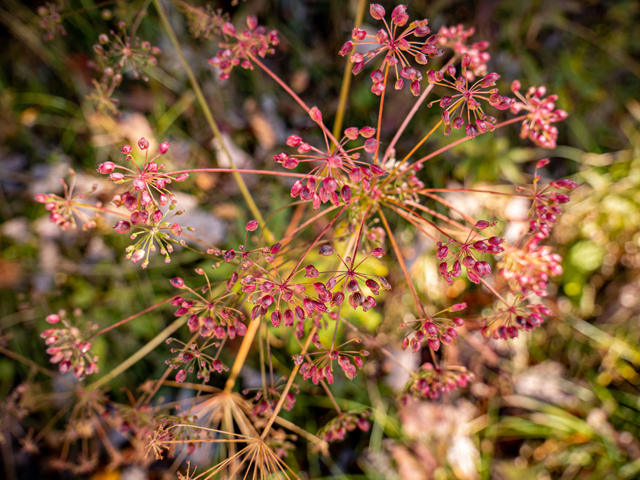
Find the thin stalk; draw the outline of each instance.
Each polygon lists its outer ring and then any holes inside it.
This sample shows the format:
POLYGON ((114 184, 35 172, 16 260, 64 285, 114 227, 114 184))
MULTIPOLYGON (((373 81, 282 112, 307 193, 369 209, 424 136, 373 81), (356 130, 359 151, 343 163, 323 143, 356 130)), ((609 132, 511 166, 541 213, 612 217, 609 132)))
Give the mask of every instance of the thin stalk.
MULTIPOLYGON (((275 408, 273 413, 263 431, 260 438, 261 440, 265 439, 269 431, 281 409, 286 397, 301 366, 302 365, 295 365, 282 392, 279 400, 275 408)), ((305 355, 312 339, 316 332, 316 328, 314 325, 311 329, 301 352, 301 355, 305 355)))
POLYGON ((401 167, 416 151, 435 131, 439 128, 442 123, 441 119, 416 145, 403 159, 395 168, 387 178, 381 183, 381 188, 388 182, 391 177, 398 172, 401 167))
POLYGON ((155 309, 169 302, 180 295, 175 295, 151 306, 112 325, 92 335, 85 340, 89 341, 109 331, 119 327, 138 317, 155 309))
MULTIPOLYGON (((333 136, 338 138, 343 125, 346 106, 352 77, 350 63, 347 59, 344 71, 339 100, 339 103, 334 122, 333 131, 333 136)), ((359 0, 357 10, 356 17, 354 23, 354 28, 359 27, 362 23, 364 15, 366 2, 365 0, 359 0)))
POLYGON ((177 319, 155 337, 141 349, 126 360, 117 367, 104 376, 86 387, 87 391, 95 390, 119 375, 135 364, 168 338, 170 335, 186 323, 188 316, 184 316, 177 319))
MULTIPOLYGON (((435 84, 429 84, 425 89, 410 111, 393 138, 388 147, 383 158, 382 163, 384 164, 395 146, 400 137, 417 111, 433 88, 434 88, 435 84)), ((442 68, 441 71, 445 70, 457 60, 458 56, 454 55, 442 68)))
MULTIPOLYGON (((421 303, 414 285, 407 269, 405 263, 392 231, 380 207, 378 207, 378 212, 382 220, 390 240, 404 276, 410 288, 418 314, 422 312, 423 317, 427 316, 421 303)), ((437 367, 438 363, 433 349, 429 346, 430 353, 432 358, 433 364, 437 367)))
POLYGON ((383 110, 385 96, 387 84, 389 68, 389 64, 387 63, 385 68, 384 83, 384 88, 381 93, 381 97, 379 110, 377 127, 376 136, 376 148, 374 156, 374 164, 377 165, 378 163, 378 157, 380 146, 381 127, 383 110))
MULTIPOLYGON (((209 125, 221 148, 227 157, 232 170, 236 168, 233 159, 228 150, 224 142, 220 131, 194 74, 185 57, 179 42, 168 20, 161 4, 160 0, 152 0, 160 17, 163 25, 173 45, 177 52, 183 67, 188 76, 200 105, 209 125)), ((240 174, 235 171, 231 171, 233 176, 245 200, 255 219, 259 221, 261 225, 264 225, 264 220, 252 196, 240 174)))
POLYGON ((251 347, 253 340, 257 331, 260 326, 261 320, 257 319, 251 321, 242 342, 233 365, 228 379, 225 385, 224 392, 229 394, 233 388, 251 347))
MULTIPOLYGON (((470 139, 472 137, 466 136, 458 140, 437 150, 413 163, 412 166, 414 167, 425 162, 434 157, 470 139)), ((523 115, 498 124, 494 127, 497 129, 522 120, 526 118, 528 115, 523 115)), ((393 179, 399 175, 396 173, 393 177, 391 176, 388 177, 389 181, 393 179)))

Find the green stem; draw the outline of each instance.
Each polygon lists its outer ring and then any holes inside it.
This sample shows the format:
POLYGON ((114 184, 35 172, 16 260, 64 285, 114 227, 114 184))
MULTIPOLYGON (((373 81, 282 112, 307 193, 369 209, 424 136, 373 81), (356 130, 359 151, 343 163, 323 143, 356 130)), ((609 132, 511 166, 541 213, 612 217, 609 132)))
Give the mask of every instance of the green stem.
POLYGON ((170 335, 186 323, 188 316, 182 316, 176 320, 162 331, 147 344, 145 346, 107 374, 86 387, 87 391, 95 390, 119 375, 135 364, 168 338, 170 335))
MULTIPOLYGON (((340 93, 338 109, 337 110, 332 133, 335 138, 339 138, 343 126, 346 106, 352 76, 351 71, 350 61, 347 60, 344 71, 342 84, 340 93)), ((363 20, 366 4, 365 0, 359 0, 356 16, 354 23, 354 28, 359 27, 363 20)))
MULTIPOLYGON (((210 127, 222 150, 227 157, 231 168, 235 170, 236 166, 223 140, 221 133, 192 70, 189 65, 185 57, 179 42, 168 20, 159 0, 153 0, 155 6, 164 27, 168 34, 173 45, 188 76, 199 103, 210 127)), ((242 177, 238 172, 233 171, 232 174, 253 216, 264 226, 264 220, 255 202, 242 177)), ((270 235, 270 232, 265 228, 265 234, 270 235)))

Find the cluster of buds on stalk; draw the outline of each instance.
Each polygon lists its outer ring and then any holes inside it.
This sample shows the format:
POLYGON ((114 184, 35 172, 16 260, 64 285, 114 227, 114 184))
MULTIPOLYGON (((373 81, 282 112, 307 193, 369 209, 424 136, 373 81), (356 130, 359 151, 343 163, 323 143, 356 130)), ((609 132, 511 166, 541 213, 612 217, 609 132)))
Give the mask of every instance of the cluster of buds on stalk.
POLYGON ((274 47, 279 44, 278 32, 274 30, 267 31, 266 27, 258 26, 256 17, 251 15, 246 18, 246 28, 239 30, 232 23, 226 22, 220 28, 225 41, 219 43, 219 50, 213 57, 209 59, 209 63, 220 70, 218 77, 222 82, 230 77, 231 70, 235 67, 240 66, 245 69, 254 69, 251 57, 257 56, 263 58, 268 54, 274 53, 274 47))
POLYGON ((561 265, 562 257, 553 251, 551 246, 540 246, 534 237, 521 248, 508 247, 499 266, 501 275, 508 281, 512 291, 526 295, 532 292, 539 297, 547 296, 547 287, 549 279, 562 274, 563 270, 561 265))
POLYGON ((430 70, 426 72, 429 83, 452 89, 458 92, 457 94, 444 96, 439 100, 429 103, 428 108, 437 102, 444 110, 442 114, 442 121, 445 126, 445 136, 449 136, 452 128, 457 130, 465 126, 465 132, 471 139, 480 134, 495 131, 496 118, 486 115, 482 107, 481 100, 500 110, 508 110, 514 101, 507 97, 499 95, 497 88, 493 88, 500 77, 496 72, 488 74, 471 85, 470 86, 467 71, 471 63, 471 58, 468 54, 464 54, 461 63, 461 75, 456 78, 456 67, 452 65, 448 66, 445 71, 430 70), (452 78, 447 80, 446 75, 452 78))
POLYGON ((200 293, 186 285, 183 279, 179 277, 171 278, 171 284, 175 287, 192 293, 196 298, 184 298, 180 296, 173 299, 170 305, 178 307, 174 313, 177 317, 188 315, 187 325, 191 333, 199 332, 200 336, 206 338, 213 337, 224 341, 227 336, 232 339, 246 334, 246 326, 243 322, 244 316, 240 311, 226 304, 234 297, 226 291, 220 296, 215 296, 210 287, 209 279, 203 269, 197 268, 196 273, 204 276, 208 284, 199 289, 200 293), (208 293, 208 299, 202 296, 208 293))
POLYGON ((154 214, 158 216, 159 207, 167 205, 171 206, 176 204, 175 196, 169 191, 168 186, 173 182, 182 182, 188 178, 188 173, 173 175, 161 172, 167 166, 157 161, 160 157, 168 152, 170 144, 166 142, 161 143, 158 148, 158 154, 149 159, 149 141, 142 137, 138 142, 139 149, 145 153, 145 158, 141 168, 132 154, 133 148, 129 145, 125 145, 121 148, 121 152, 125 157, 125 161, 131 168, 108 161, 99 165, 97 171, 102 174, 109 175, 109 179, 117 184, 126 184, 131 182, 131 190, 115 196, 112 202, 118 206, 122 206, 132 212, 131 217, 132 223, 147 223, 154 214))
POLYGON ((142 41, 138 38, 133 39, 127 34, 125 22, 118 22, 119 32, 110 31, 111 38, 108 34, 99 34, 98 43, 92 47, 96 55, 96 60, 89 65, 101 74, 100 80, 93 80, 94 90, 86 97, 95 104, 98 111, 115 115, 119 113, 117 109, 119 101, 112 97, 117 87, 122 83, 124 69, 129 67, 136 79, 142 78, 145 82, 149 80, 146 76, 141 75, 147 65, 157 65, 157 56, 162 53, 160 49, 152 45, 147 41, 142 41))
POLYGON ((474 26, 466 29, 460 24, 452 27, 442 26, 438 32, 440 45, 453 50, 456 55, 462 56, 467 55, 469 59, 469 68, 463 73, 469 81, 473 81, 477 77, 484 77, 487 73, 487 63, 490 58, 490 54, 486 51, 489 47, 489 41, 480 41, 469 44, 467 42, 470 37, 474 35, 475 31, 474 26))
POLYGON ((220 342, 210 341, 201 346, 194 342, 188 345, 174 338, 168 338, 165 343, 169 344, 176 342, 180 344, 181 348, 170 348, 171 354, 178 353, 175 357, 166 360, 165 363, 171 368, 177 371, 175 378, 177 383, 181 383, 185 381, 188 373, 193 373, 195 368, 198 368, 197 378, 209 382, 211 373, 215 372, 220 373, 228 371, 230 369, 217 358, 221 350, 221 346, 220 342), (214 358, 203 351, 210 347, 218 348, 218 353, 214 358))
POLYGON ((428 58, 438 57, 443 54, 443 50, 438 47, 438 35, 431 35, 424 41, 409 40, 410 35, 419 38, 426 37, 432 32, 428 26, 428 19, 411 22, 406 29, 399 32, 399 28, 406 26, 409 20, 405 5, 397 5, 392 12, 390 27, 386 22, 385 17, 386 13, 384 7, 378 4, 370 4, 370 15, 376 20, 382 20, 386 26, 374 35, 368 35, 365 30, 355 27, 352 32, 352 40, 345 43, 338 53, 343 56, 351 54, 350 59, 353 64, 352 74, 356 75, 363 71, 366 64, 379 55, 385 55, 380 69, 375 71, 370 75, 373 81, 372 92, 380 96, 386 87, 386 74, 382 71, 392 67, 396 73, 395 90, 402 90, 406 79, 409 83, 410 91, 416 96, 420 95, 422 74, 410 65, 407 57, 413 57, 417 64, 424 65, 428 63, 428 58), (355 50, 360 46, 367 47, 371 45, 377 46, 363 54, 355 50))
POLYGON ((515 100, 510 107, 512 113, 517 114, 524 110, 528 112, 526 117, 521 126, 520 138, 528 138, 540 147, 552 149, 556 147, 556 143, 558 135, 558 128, 551 124, 565 120, 568 115, 566 111, 555 108, 555 103, 558 98, 558 95, 549 95, 545 97, 546 93, 546 86, 537 87, 533 86, 529 88, 524 96, 520 93, 521 85, 520 81, 516 80, 512 82, 511 89, 520 101, 515 100))
MULTIPOLYGON (((53 325, 62 324, 62 328, 50 328, 42 332, 40 336, 45 340, 46 351, 51 357, 49 361, 53 364, 57 364, 61 374, 71 371, 76 378, 82 379, 87 375, 98 372, 98 356, 90 354, 91 344, 85 340, 89 336, 90 332, 96 329, 98 325, 88 322, 81 327, 73 326, 66 317, 66 311, 60 311, 56 314, 51 314, 46 317, 46 321, 53 325)), ((76 317, 82 314, 79 310, 73 313, 76 317)))
POLYGON ((404 393, 401 398, 401 401, 406 404, 411 396, 421 399, 437 400, 442 396, 449 393, 459 387, 465 387, 473 380, 474 376, 469 370, 464 367, 460 366, 434 367, 432 363, 425 363, 404 387, 404 393))
MULTIPOLYGON (((257 391, 253 399, 254 407, 251 413, 252 416, 270 416, 275 410, 275 408, 282 395, 282 391, 287 378, 281 377, 276 384, 257 391)), ((291 390, 286 394, 282 407, 287 411, 292 410, 296 402, 296 396, 299 392, 299 386, 292 383, 291 390)), ((245 396, 249 393, 248 389, 242 392, 245 396)))
POLYGON ((457 328, 463 326, 465 322, 462 318, 458 317, 451 319, 440 316, 446 312, 456 312, 464 310, 466 306, 465 302, 460 304, 456 304, 431 316, 400 324, 399 327, 402 328, 408 325, 417 324, 413 329, 411 333, 404 337, 402 344, 403 351, 410 346, 413 353, 418 352, 422 347, 422 343, 426 339, 429 347, 436 352, 440 349, 441 344, 450 345, 458 336, 457 328))
POLYGON ((62 16, 60 12, 65 7, 65 3, 60 1, 55 1, 46 3, 38 7, 37 12, 40 19, 38 23, 39 27, 45 31, 43 39, 46 42, 53 40, 57 34, 65 36, 67 34, 66 30, 62 24, 62 16))
POLYGON ((563 179, 551 182, 547 185, 542 187, 539 184, 541 178, 538 174, 538 169, 550 163, 549 159, 542 159, 537 162, 533 182, 533 188, 518 187, 517 192, 526 192, 532 201, 532 205, 529 215, 530 232, 535 233, 535 238, 538 242, 549 236, 553 226, 557 221, 557 217, 562 213, 562 209, 561 205, 570 202, 570 197, 565 194, 558 193, 554 188, 573 190, 578 186, 576 182, 570 179, 563 179))
POLYGON ((436 252, 436 257, 442 261, 437 269, 449 284, 453 284, 453 278, 459 277, 462 273, 462 266, 466 267, 467 278, 474 283, 479 284, 481 278, 491 274, 491 267, 488 262, 478 259, 478 254, 489 254, 496 255, 502 253, 505 249, 500 245, 505 242, 503 238, 494 236, 478 238, 485 229, 494 226, 495 222, 490 223, 480 219, 469 233, 467 238, 463 243, 451 238, 445 245, 439 242, 436 252))
POLYGON ((72 229, 76 230, 79 221, 83 231, 96 227, 96 223, 94 219, 95 213, 91 215, 83 210, 91 207, 83 202, 85 195, 95 192, 97 189, 97 184, 93 185, 91 191, 84 193, 74 194, 76 179, 76 175, 74 169, 69 169, 69 173, 71 180, 69 184, 61 177, 60 181, 64 189, 64 198, 54 194, 48 194, 40 193, 35 196, 35 201, 44 204, 46 210, 50 212, 49 217, 50 221, 54 223, 62 230, 72 229))
POLYGON ((524 298, 519 295, 517 295, 512 305, 498 309, 492 314, 484 318, 482 330, 483 335, 497 339, 517 338, 519 330, 528 331, 540 326, 544 321, 543 316, 551 316, 552 312, 549 308, 541 304, 526 304, 524 298))
POLYGON ((304 380, 311 379, 313 383, 317 385, 320 381, 326 379, 329 384, 333 384, 334 379, 333 372, 333 362, 336 361, 348 379, 353 380, 357 374, 357 369, 362 369, 363 365, 363 357, 369 356, 369 351, 365 350, 356 350, 348 351, 339 349, 352 342, 360 343, 361 339, 353 339, 335 348, 329 348, 325 346, 316 338, 314 342, 317 352, 307 353, 306 356, 298 355, 293 356, 294 363, 301 365, 300 371, 303 375, 304 380))
POLYGON ((357 429, 363 432, 368 432, 370 428, 371 409, 362 411, 341 412, 338 416, 333 419, 320 431, 318 435, 324 438, 325 442, 335 442, 344 440, 347 432, 352 432, 357 429))
POLYGON ((285 143, 290 147, 297 149, 297 154, 291 155, 285 152, 274 155, 274 160, 287 169, 294 169, 301 163, 308 163, 314 166, 306 177, 295 182, 291 189, 291 195, 294 199, 299 196, 302 201, 313 201, 314 209, 318 209, 321 205, 330 201, 334 205, 339 205, 341 200, 345 203, 350 203, 352 192, 351 188, 347 183, 369 182, 374 176, 384 174, 382 170, 365 162, 360 161, 360 150, 370 153, 376 152, 377 142, 373 137, 376 131, 373 127, 356 128, 351 126, 344 131, 344 135, 337 146, 329 149, 329 141, 326 142, 326 151, 313 147, 296 135, 290 135, 285 143), (345 150, 346 143, 357 139, 360 136, 365 139, 364 145, 345 150))

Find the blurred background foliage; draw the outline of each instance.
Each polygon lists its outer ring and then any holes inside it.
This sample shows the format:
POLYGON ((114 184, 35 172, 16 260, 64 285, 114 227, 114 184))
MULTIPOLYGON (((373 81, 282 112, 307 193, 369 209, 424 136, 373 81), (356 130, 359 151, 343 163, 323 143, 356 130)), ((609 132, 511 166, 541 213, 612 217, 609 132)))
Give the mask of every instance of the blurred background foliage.
MULTIPOLYGON (((331 448, 329 458, 302 447, 288 457, 312 478, 389 479, 599 479, 640 478, 640 346, 640 35, 640 2, 629 0, 439 0, 409 2, 412 18, 429 18, 432 29, 460 23, 477 27, 474 40, 490 40, 490 70, 501 74, 504 93, 516 77, 526 86, 544 84, 568 113, 555 150, 547 152, 519 139, 516 127, 477 138, 429 162, 421 174, 428 186, 528 183, 536 160, 550 155, 553 160, 543 173, 548 179, 570 175, 581 184, 554 232, 566 273, 555 281, 554 319, 532 334, 504 344, 484 340, 474 328, 445 354, 471 368, 477 381, 468 391, 433 403, 414 403, 402 408, 394 400, 399 373, 381 357, 370 358, 365 373, 352 382, 337 379, 334 390, 339 402, 350 409, 372 406, 374 425, 370 435, 354 434, 331 448)), ((178 274, 195 283, 194 267, 206 265, 186 249, 165 266, 159 258, 144 272, 123 258, 124 240, 109 233, 113 220, 105 217, 96 231, 59 232, 32 197, 37 192, 60 192, 59 179, 73 166, 81 192, 98 182, 98 198, 107 204, 115 191, 93 172, 97 165, 142 135, 156 143, 171 140, 173 167, 223 164, 186 77, 151 5, 145 1, 69 1, 62 11, 65 33, 45 43, 36 10, 40 3, 4 0, 0 6, 0 233, 0 344, 45 366, 47 361, 38 333, 45 328, 44 316, 59 309, 82 309, 87 318, 105 327, 173 294, 168 279, 178 274), (148 8, 137 34, 163 50, 157 67, 147 67, 148 83, 126 77, 118 94, 122 116, 115 119, 98 114, 85 98, 90 90, 92 45, 120 19, 132 23, 140 10, 148 8)), ((335 113, 345 60, 336 53, 351 31, 357 5, 356 0, 248 0, 235 7, 224 1, 211 4, 230 12, 237 23, 250 13, 281 33, 282 43, 267 63, 311 105, 318 105, 327 117, 335 113)), ((170 19, 240 167, 267 168, 291 131, 301 132, 313 125, 292 100, 259 71, 234 71, 232 81, 220 84, 206 60, 218 49, 213 41, 190 37, 183 14, 167 3, 170 19)), ((192 206, 188 221, 213 244, 241 244, 248 213, 230 176, 204 175, 189 179, 181 201, 192 206)), ((173 321, 168 309, 153 312, 101 338, 95 348, 107 373, 173 321)), ((431 244, 408 230, 399 234, 420 288, 438 305, 461 290, 437 284, 431 244)), ((407 301, 401 288, 389 294, 380 313, 351 319, 381 344, 397 345, 398 305, 407 301)), ((112 398, 126 402, 125 387, 134 392, 147 378, 160 378, 168 352, 162 346, 110 383, 112 398)), ((332 417, 329 401, 306 382, 289 418, 314 433, 332 417)), ((353 79, 345 126, 373 124, 379 100, 369 92, 370 80, 363 75, 353 79)), ((5 478, 39 478, 41 469, 20 451, 18 442, 10 434, 1 451, 5 478)), ((284 180, 246 178, 263 212, 268 214, 289 202, 284 180)), ((28 367, 0 355, 0 399, 34 373, 28 367)), ((406 91, 391 94, 382 137, 390 139, 414 101, 406 91)), ((406 153, 439 114, 424 107, 412 122, 396 149, 406 153)), ((453 199, 477 213, 504 215, 508 205, 474 197, 453 199)), ((107 474, 117 478, 163 478, 167 468, 156 465, 147 472, 121 470, 107 474)), ((277 365, 286 365, 295 345, 285 334, 281 349, 273 350, 277 365)), ((293 210, 272 217, 271 230, 283 233, 293 210)), ((256 384, 257 365, 248 365, 242 378, 245 388, 256 384)), ((417 153, 432 151, 447 142, 443 137, 426 143, 417 153)), ((54 409, 24 423, 25 430, 52 416, 54 409)), ((486 306, 489 298, 476 290, 469 302, 486 306)), ((230 365, 237 344, 231 343, 225 362, 230 365)), ((420 361, 407 353, 395 352, 408 363, 420 361)), ((164 399, 176 398, 176 390, 166 389, 164 399)))

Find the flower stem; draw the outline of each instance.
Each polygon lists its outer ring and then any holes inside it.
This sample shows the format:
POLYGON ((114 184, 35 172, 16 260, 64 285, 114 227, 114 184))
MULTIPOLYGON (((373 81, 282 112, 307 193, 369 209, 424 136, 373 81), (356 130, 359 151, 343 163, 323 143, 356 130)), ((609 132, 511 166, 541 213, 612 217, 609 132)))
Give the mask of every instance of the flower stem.
POLYGON ((261 324, 261 320, 257 319, 251 321, 249 325, 246 333, 243 339, 230 373, 229 377, 226 382, 224 390, 225 393, 230 393, 233 388, 251 347, 253 340, 257 331, 261 324))
MULTIPOLYGON (((188 76, 194 91, 209 125, 222 150, 228 158, 230 166, 235 170, 235 164, 223 140, 221 133, 192 70, 189 65, 185 57, 179 42, 168 20, 161 4, 160 0, 153 0, 154 4, 169 37, 177 52, 184 69, 188 76)), ((259 221, 261 225, 264 225, 264 220, 252 196, 240 174, 236 170, 231 172, 246 202, 254 217, 259 221)), ((266 234, 271 234, 266 229, 265 229, 266 234)))
POLYGON ((86 339, 87 342, 107 332, 125 324, 134 319, 157 308, 169 302, 180 295, 175 295, 145 309, 110 326, 105 328, 99 332, 95 333, 86 339))
POLYGON ((177 319, 155 337, 141 349, 107 374, 86 387, 87 391, 95 390, 119 375, 135 364, 168 338, 170 335, 186 323, 188 316, 184 316, 177 319))
MULTIPOLYGON (((393 138, 388 147, 383 158, 382 162, 383 165, 389 156, 391 151, 395 146, 400 137, 419 108, 433 88, 434 88, 435 84, 429 84, 425 89, 410 111, 393 138)), ((449 65, 451 65, 456 62, 458 57, 456 53, 442 68, 441 71, 446 70, 449 65)))
POLYGON ((374 164, 377 165, 378 163, 378 157, 380 146, 381 127, 383 110, 388 77, 389 67, 388 62, 386 65, 384 79, 384 88, 381 93, 380 107, 379 108, 378 119, 376 135, 376 148, 374 156, 374 164))
MULTIPOLYGON (((453 142, 450 144, 443 147, 420 159, 412 164, 413 167, 423 163, 440 154, 472 138, 466 135, 465 137, 453 142)), ((495 125, 496 129, 525 119, 527 115, 523 115, 495 125)), ((399 175, 396 173, 395 175, 387 177, 391 180, 399 175)))
MULTIPOLYGON (((333 137, 338 138, 343 127, 346 105, 352 77, 350 65, 350 61, 347 61, 345 66, 339 99, 339 103, 334 122, 333 131, 333 137)), ((366 2, 365 0, 359 0, 357 10, 356 17, 354 23, 354 28, 359 27, 363 20, 366 2)))
MULTIPOLYGON (((281 394, 279 401, 274 409, 273 413, 263 431, 260 438, 264 440, 280 411, 288 393, 299 370, 301 366, 300 364, 295 365, 281 394)), ((310 343, 316 331, 316 327, 314 325, 311 329, 301 352, 301 355, 305 355, 308 349, 310 343)))

